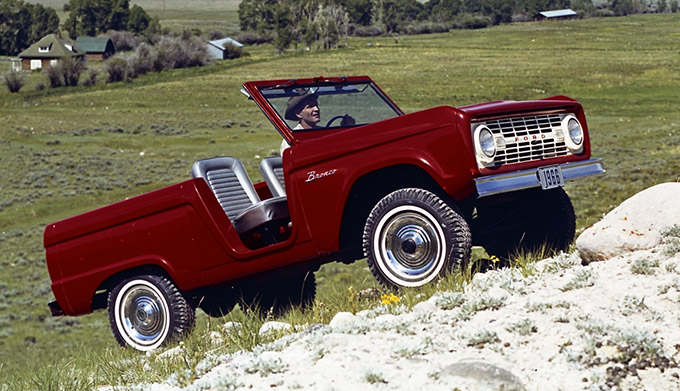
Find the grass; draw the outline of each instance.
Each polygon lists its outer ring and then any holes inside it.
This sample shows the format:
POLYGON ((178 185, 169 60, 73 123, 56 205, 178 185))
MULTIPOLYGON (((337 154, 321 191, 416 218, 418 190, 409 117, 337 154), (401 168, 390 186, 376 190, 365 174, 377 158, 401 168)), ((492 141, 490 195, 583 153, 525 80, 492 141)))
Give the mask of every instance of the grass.
MULTIPOLYGON (((608 175, 567 185, 567 189, 574 203, 579 231, 599 220, 602 215, 631 195, 653 184, 679 180, 680 114, 675 106, 680 85, 680 54, 676 45, 680 16, 667 14, 545 23, 529 23, 433 35, 350 39, 344 48, 331 51, 291 52, 275 57, 271 45, 246 48, 251 56, 200 69, 173 70, 144 76, 127 83, 37 91, 32 88, 41 74, 29 74, 29 84, 17 95, 0 88, 0 268, 0 356, 9 357, 0 368, 0 389, 32 389, 55 382, 53 389, 91 389, 90 380, 100 384, 130 384, 143 377, 161 380, 181 369, 195 371, 197 358, 216 349, 203 343, 193 343, 210 331, 221 331, 221 324, 230 319, 250 322, 253 330, 262 321, 237 312, 216 321, 200 314, 195 332, 185 339, 186 354, 145 374, 133 365, 148 358, 115 346, 104 311, 78 318, 51 319, 45 304, 52 299, 41 241, 45 224, 188 178, 191 164, 199 158, 231 154, 243 160, 253 179, 258 179, 259 159, 279 149, 280 137, 254 104, 237 92, 245 80, 326 75, 370 74, 406 112, 444 104, 457 106, 498 99, 534 99, 565 93, 583 103, 588 117, 594 156, 604 158, 608 175)), ((367 288, 379 288, 362 261, 352 265, 328 264, 318 273, 319 295, 314 307, 308 313, 291 312, 282 319, 293 324, 327 323, 338 310, 354 312, 380 304, 382 298, 359 295, 367 288)), ((455 289, 473 274, 471 270, 415 292, 399 293, 400 304, 408 307, 441 289, 455 289)), ((262 341, 250 333, 232 337, 218 351, 251 348, 262 341)), ((464 306, 453 297, 448 297, 450 307, 464 306)))

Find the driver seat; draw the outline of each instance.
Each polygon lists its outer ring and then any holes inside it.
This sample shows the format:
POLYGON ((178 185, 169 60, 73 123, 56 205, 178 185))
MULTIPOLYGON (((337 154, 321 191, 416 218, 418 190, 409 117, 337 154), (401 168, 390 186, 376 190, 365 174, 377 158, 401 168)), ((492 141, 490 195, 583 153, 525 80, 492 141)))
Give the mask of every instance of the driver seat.
POLYGON ((290 233, 286 228, 290 220, 287 197, 274 197, 261 201, 244 167, 238 159, 231 157, 217 157, 197 161, 192 168, 192 174, 194 178, 203 178, 209 186, 246 246, 252 249, 262 247, 276 243, 286 239, 290 233))
POLYGON ((282 157, 267 157, 262 160, 260 166, 260 171, 269 189, 274 197, 286 197, 286 193, 284 175, 282 161, 282 157))

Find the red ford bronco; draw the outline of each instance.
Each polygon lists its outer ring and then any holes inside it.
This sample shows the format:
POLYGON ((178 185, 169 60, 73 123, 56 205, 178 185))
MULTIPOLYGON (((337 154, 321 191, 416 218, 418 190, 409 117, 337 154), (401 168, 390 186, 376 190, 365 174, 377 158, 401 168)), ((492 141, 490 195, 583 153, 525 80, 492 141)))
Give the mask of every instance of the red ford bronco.
POLYGON ((316 291, 313 272, 323 263, 333 261, 351 262, 365 257, 372 273, 383 285, 394 288, 421 286, 469 259, 472 245, 483 246, 488 253, 502 257, 519 249, 545 246, 554 251, 566 250, 574 237, 575 219, 570 199, 563 189, 564 182, 604 172, 600 159, 591 159, 587 125, 582 105, 569 97, 555 96, 535 101, 500 101, 461 107, 442 106, 406 114, 367 76, 246 82, 242 92, 256 102, 288 144, 281 157, 265 158, 260 165, 264 182, 252 183, 240 162, 235 157, 215 157, 195 162, 192 179, 46 226, 44 242, 55 301, 49 304, 53 315, 81 315, 106 307, 114 337, 122 345, 150 351, 192 328, 196 307, 215 317, 227 313, 238 300, 257 300, 262 308, 281 309, 288 305, 309 305, 316 291))

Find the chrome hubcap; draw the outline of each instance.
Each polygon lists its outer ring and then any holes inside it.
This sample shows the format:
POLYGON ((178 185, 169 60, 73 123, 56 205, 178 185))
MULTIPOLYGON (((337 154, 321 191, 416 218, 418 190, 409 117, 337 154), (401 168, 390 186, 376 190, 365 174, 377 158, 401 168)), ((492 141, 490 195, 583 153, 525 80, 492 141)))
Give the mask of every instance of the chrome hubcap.
POLYGON ((137 285, 129 288, 122 298, 120 307, 121 309, 120 318, 125 334, 136 344, 146 346, 153 345, 162 339, 168 328, 167 307, 164 300, 155 290, 148 286, 142 285, 137 285))
POLYGON ((391 211, 384 217, 379 226, 376 244, 381 255, 381 268, 401 285, 410 286, 419 286, 431 280, 440 271, 443 260, 443 248, 444 244, 443 233, 436 219, 424 210, 410 206, 402 206, 391 211))

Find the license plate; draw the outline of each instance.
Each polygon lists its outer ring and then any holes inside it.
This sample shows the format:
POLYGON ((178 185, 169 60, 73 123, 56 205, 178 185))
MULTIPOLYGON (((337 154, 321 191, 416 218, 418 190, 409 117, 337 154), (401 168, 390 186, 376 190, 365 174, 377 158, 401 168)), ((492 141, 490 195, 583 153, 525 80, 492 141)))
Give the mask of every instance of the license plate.
POLYGON ((561 167, 557 166, 551 167, 541 167, 537 169, 537 173, 542 189, 545 190, 559 187, 564 185, 564 181, 561 169, 561 167))

